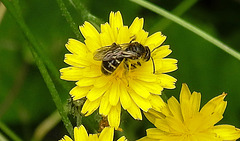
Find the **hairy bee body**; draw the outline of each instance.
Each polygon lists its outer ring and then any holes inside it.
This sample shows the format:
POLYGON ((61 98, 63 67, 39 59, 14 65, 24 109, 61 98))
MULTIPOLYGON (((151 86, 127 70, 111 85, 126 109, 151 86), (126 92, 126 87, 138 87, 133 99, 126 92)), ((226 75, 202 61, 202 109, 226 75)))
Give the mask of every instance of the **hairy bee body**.
POLYGON ((112 74, 117 68, 123 60, 125 58, 117 58, 119 59, 115 59, 108 61, 102 61, 101 70, 103 74, 108 75, 112 74))
POLYGON ((137 42, 131 42, 129 43, 117 45, 118 44, 114 43, 110 46, 106 46, 101 48, 97 50, 94 56, 94 59, 98 61, 102 61, 101 70, 103 74, 108 75, 112 74, 118 67, 124 59, 125 65, 125 66, 128 70, 134 68, 136 68, 137 65, 141 66, 141 63, 138 61, 137 62, 136 64, 131 64, 131 66, 129 66, 129 63, 126 63, 130 61, 130 60, 139 60, 142 59, 143 61, 147 61, 149 60, 151 56, 151 52, 148 46, 144 46, 141 44, 137 42))

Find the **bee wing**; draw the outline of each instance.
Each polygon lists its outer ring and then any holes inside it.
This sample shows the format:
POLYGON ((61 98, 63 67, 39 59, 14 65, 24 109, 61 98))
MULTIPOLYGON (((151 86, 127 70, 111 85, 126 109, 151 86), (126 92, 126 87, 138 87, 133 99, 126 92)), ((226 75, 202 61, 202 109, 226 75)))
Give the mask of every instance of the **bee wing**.
POLYGON ((98 61, 102 61, 105 55, 109 53, 110 51, 111 53, 111 46, 104 46, 106 47, 102 47, 96 50, 94 53, 93 59, 98 61))

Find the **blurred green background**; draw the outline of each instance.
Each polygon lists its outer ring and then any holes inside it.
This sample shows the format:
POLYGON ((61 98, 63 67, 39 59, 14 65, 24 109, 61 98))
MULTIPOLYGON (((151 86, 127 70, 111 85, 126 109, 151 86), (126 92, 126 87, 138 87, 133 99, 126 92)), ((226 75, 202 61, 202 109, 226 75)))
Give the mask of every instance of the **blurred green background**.
MULTIPOLYGON (((100 1, 94 0, 83 0, 82 2, 91 13, 105 22, 108 21, 110 11, 121 11, 125 25, 130 25, 134 18, 138 16, 144 18, 144 29, 151 34, 160 30, 167 38, 165 44, 169 44, 173 52, 169 57, 178 59, 178 70, 170 74, 179 80, 176 83, 177 88, 173 90, 165 90, 164 92, 168 98, 173 95, 178 98, 182 83, 187 83, 191 91, 202 92, 202 105, 214 97, 224 92, 228 93, 227 99, 228 105, 223 118, 220 123, 231 124, 240 128, 240 61, 221 50, 193 33, 174 23, 167 21, 162 17, 127 0, 116 1, 104 0, 100 1)), ((15 20, 7 10, 0 20, 0 120, 24 140, 31 140, 32 136, 39 124, 53 113, 56 109, 50 94, 36 65, 29 49, 30 44, 17 24, 15 20)), ((169 11, 171 11, 185 3, 192 5, 181 14, 184 7, 174 11, 184 19, 200 28, 229 45, 240 53, 239 39, 240 39, 240 0, 176 0, 172 1, 166 0, 151 0, 151 2, 169 11)), ((64 54, 68 52, 64 46, 69 38, 77 38, 66 21, 61 12, 56 1, 52 0, 21 0, 19 2, 25 22, 33 34, 42 46, 44 50, 58 69, 69 66, 63 63, 64 54)), ((146 135, 145 131, 147 127, 153 127, 144 117, 143 122, 133 120, 126 112, 122 112, 122 116, 121 126, 125 132, 117 133, 116 137, 123 133, 131 141, 138 139, 146 135)), ((43 140, 48 141, 58 140, 68 133, 60 121, 56 126, 49 131, 43 140)), ((65 3, 77 25, 82 25, 84 21, 79 12, 66 0, 65 3)), ((68 91, 64 90, 57 84, 57 88, 60 92, 61 98, 65 103, 68 96, 68 91)), ((75 83, 68 82, 64 82, 70 84, 72 88, 75 83)), ((94 121, 94 115, 88 119, 94 121)), ((0 134, 5 135, 0 129, 0 134)), ((2 6, 0 11, 4 11, 2 6)), ((88 121, 85 118, 84 123, 88 121)))

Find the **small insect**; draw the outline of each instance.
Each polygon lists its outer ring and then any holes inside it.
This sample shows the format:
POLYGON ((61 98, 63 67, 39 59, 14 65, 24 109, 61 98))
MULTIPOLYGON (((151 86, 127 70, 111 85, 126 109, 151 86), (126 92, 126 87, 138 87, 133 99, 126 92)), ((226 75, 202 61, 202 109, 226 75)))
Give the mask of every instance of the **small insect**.
POLYGON ((134 39, 129 42, 131 43, 119 44, 113 43, 113 44, 109 46, 105 46, 101 48, 97 49, 97 50, 94 55, 93 59, 97 60, 98 61, 102 61, 101 70, 103 74, 108 75, 112 74, 118 67, 123 60, 124 60, 125 64, 125 66, 128 70, 134 68, 135 68, 138 66, 136 65, 141 66, 141 63, 138 61, 134 64, 130 63, 128 63, 129 59, 131 60, 139 60, 141 59, 144 61, 148 61, 151 57, 153 64, 153 73, 155 73, 155 66, 153 60, 151 56, 151 52, 148 46, 144 46, 141 44, 137 42, 132 42, 134 39), (131 64, 131 66, 128 65, 131 64))

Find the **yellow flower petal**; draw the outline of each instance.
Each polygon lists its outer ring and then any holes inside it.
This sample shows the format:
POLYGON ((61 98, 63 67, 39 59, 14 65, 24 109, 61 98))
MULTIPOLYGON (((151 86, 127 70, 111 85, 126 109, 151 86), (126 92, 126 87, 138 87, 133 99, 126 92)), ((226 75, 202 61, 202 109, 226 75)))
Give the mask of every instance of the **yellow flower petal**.
POLYGON ((176 119, 183 121, 182 113, 181 112, 181 108, 179 103, 175 97, 170 97, 172 98, 168 99, 167 104, 168 102, 168 106, 171 112, 176 119))
POLYGON ((88 134, 84 126, 82 124, 79 128, 77 127, 74 128, 74 141, 88 141, 88 134))
POLYGON ((159 130, 163 132, 168 132, 166 133, 173 131, 174 133, 173 129, 174 130, 170 125, 169 127, 169 122, 168 122, 165 120, 161 120, 157 118, 156 117, 154 124, 157 128, 157 129, 161 129, 159 130))
POLYGON ((148 83, 151 82, 157 82, 156 74, 155 76, 154 74, 147 72, 149 73, 143 73, 143 71, 135 71, 131 73, 131 77, 137 79, 148 83))
POLYGON ((130 94, 133 100, 138 106, 139 107, 144 111, 147 112, 151 107, 152 109, 152 107, 149 101, 146 99, 140 96, 136 93, 134 91, 130 91, 130 94))
POLYGON ((120 93, 121 93, 120 97, 120 101, 123 108, 124 109, 126 110, 127 109, 132 105, 132 100, 126 88, 123 83, 120 83, 120 93))
POLYGON ((92 88, 87 95, 87 98, 91 101, 93 101, 97 99, 103 95, 109 88, 110 87, 110 83, 109 83, 103 87, 99 88, 95 87, 92 88))
POLYGON ((190 106, 192 110, 192 114, 194 114, 198 112, 199 112, 201 100, 201 94, 196 92, 193 92, 191 98, 190 97, 190 102, 192 106, 190 106))
POLYGON ((76 81, 82 78, 83 77, 82 72, 83 69, 82 68, 72 67, 68 67, 66 68, 60 69, 61 76, 60 78, 65 80, 72 81, 76 81))
POLYGON ((146 39, 147 41, 148 32, 144 31, 145 30, 140 30, 138 33, 137 37, 136 35, 136 41, 142 44, 143 45, 145 45, 146 39))
POLYGON ((127 141, 126 137, 124 136, 123 136, 116 141, 127 141))
MULTIPOLYGON (((93 134, 89 134, 89 136, 84 126, 82 125, 79 127, 75 127, 74 130, 74 141, 113 141, 114 133, 114 128, 112 127, 105 127, 102 131, 101 133, 93 134)), ((73 141, 70 137, 66 136, 65 136, 60 140, 58 141, 73 141)), ((118 141, 127 141, 125 137, 121 137, 118 141)))
POLYGON ((109 81, 113 78, 110 76, 103 75, 100 77, 96 78, 94 85, 94 87, 101 88, 99 87, 104 87, 106 85, 108 85, 106 84, 110 82, 109 81))
POLYGON ((109 22, 110 25, 113 30, 115 37, 117 37, 117 33, 119 29, 123 26, 123 22, 121 14, 118 10, 116 13, 112 12, 110 13, 109 22))
POLYGON ((162 87, 164 88, 173 89, 175 88, 175 83, 177 80, 173 77, 169 75, 165 74, 156 74, 158 75, 157 79, 158 78, 160 82, 162 87))
POLYGON ((127 110, 133 118, 138 120, 142 120, 142 115, 140 110, 137 105, 133 102, 131 102, 132 104, 127 110))
POLYGON ((75 87, 69 92, 70 94, 73 98, 73 100, 77 100, 82 98, 86 96, 89 91, 92 87, 81 87, 77 86, 75 87))
POLYGON ((223 94, 212 99, 206 104, 203 106, 200 112, 201 113, 206 115, 210 115, 216 111, 216 109, 218 109, 219 112, 219 109, 218 108, 221 107, 223 108, 219 114, 222 114, 222 111, 226 110, 225 109, 225 107, 224 107, 220 104, 225 103, 227 102, 223 101, 226 95, 224 92, 223 94))
POLYGON ((196 113, 198 113, 200 108, 201 94, 196 92, 193 92, 192 97, 191 95, 190 99, 186 99, 185 101, 183 96, 182 99, 183 102, 181 102, 182 115, 183 115, 184 120, 187 120, 193 117, 193 115, 194 117, 196 113))
POLYGON ((79 41, 74 39, 69 39, 67 44, 65 45, 68 50, 72 53, 80 56, 87 56, 85 55, 89 52, 88 51, 86 47, 86 45, 79 41))
POLYGON ((114 128, 108 127, 107 127, 103 129, 99 137, 99 141, 113 141, 114 132, 114 128))
POLYGON ((69 137, 65 135, 61 140, 58 141, 71 141, 73 140, 69 137))
POLYGON ((115 41, 116 43, 116 38, 114 36, 113 31, 109 24, 107 23, 101 25, 101 30, 100 37, 102 46, 107 46, 112 45, 115 41))
POLYGON ((112 86, 111 84, 110 92, 111 96, 109 96, 109 103, 113 106, 117 106, 115 105, 119 102, 120 88, 119 90, 120 80, 114 80, 112 86))
POLYGON ((143 112, 146 117, 151 123, 155 124, 156 119, 164 119, 166 117, 163 113, 156 111, 152 109, 151 109, 149 110, 147 111, 149 112, 143 112))
POLYGON ((164 134, 161 130, 154 128, 149 128, 151 129, 147 129, 147 133, 148 137, 152 138, 153 139, 159 139, 159 136, 161 139, 161 135, 164 134))
POLYGON ((164 59, 155 59, 154 61, 156 65, 155 68, 157 73, 164 73, 171 72, 177 69, 177 60, 175 59, 166 58, 164 59))
POLYGON ((89 134, 88 141, 98 141, 99 139, 97 134, 89 134))
POLYGON ((221 140, 236 140, 240 138, 240 129, 238 129, 231 125, 217 125, 216 127, 215 125, 213 129, 214 131, 221 140))
POLYGON ((143 86, 145 86, 145 87, 147 90, 148 91, 152 94, 162 95, 161 94, 161 90, 162 92, 163 88, 160 84, 161 83, 154 82, 156 83, 152 82, 140 81, 136 80, 137 82, 138 83, 143 86))
POLYGON ((188 84, 183 83, 182 86, 180 94, 180 102, 183 106, 184 102, 186 103, 190 100, 191 96, 191 93, 187 85, 188 84))
POLYGON ((108 118, 109 124, 110 126, 115 128, 116 130, 119 126, 120 122, 121 106, 119 102, 116 106, 112 106, 112 107, 109 113, 108 118))
MULTIPOLYGON (((101 47, 103 47, 100 42, 99 40, 99 42, 95 40, 93 40, 95 39, 91 37, 87 37, 85 40, 85 43, 88 49, 91 53, 93 53, 98 49, 101 47)), ((100 34, 99 37, 100 39, 100 34)))
POLYGON ((124 26, 119 29, 119 34, 118 34, 116 43, 119 44, 129 43, 130 42, 130 38, 129 31, 127 26, 124 26))
POLYGON ((97 31, 93 25, 88 22, 84 22, 83 26, 80 26, 79 28, 81 32, 85 39, 90 37, 91 38, 95 41, 100 45, 100 40, 98 31, 97 31))
POLYGON ((89 116, 90 115, 99 107, 100 101, 101 99, 100 98, 94 101, 90 101, 87 99, 84 104, 81 111, 82 114, 85 114, 85 116, 89 116))
POLYGON ((108 90, 103 96, 101 101, 99 109, 99 113, 103 115, 103 116, 107 116, 112 106, 110 105, 109 100, 109 94, 110 94, 108 90))
POLYGON ((136 35, 138 35, 138 33, 141 29, 142 31, 144 20, 143 18, 138 19, 140 18, 136 17, 133 22, 129 28, 129 33, 130 31, 131 36, 136 35))
POLYGON ((147 89, 145 87, 135 80, 130 79, 129 82, 129 86, 138 94, 144 98, 148 98, 150 94, 148 90, 147 92, 147 89))
POLYGON ((95 80, 95 78, 89 78, 85 77, 80 79, 76 82, 76 86, 77 85, 80 87, 92 86, 94 84, 95 80))
POLYGON ((85 59, 87 57, 83 56, 79 56, 74 54, 65 54, 65 57, 64 62, 72 66, 80 67, 81 68, 86 67, 90 65, 89 60, 85 59), (79 61, 80 60, 82 61, 79 61))
POLYGON ((148 97, 148 101, 149 100, 151 104, 153 109, 160 112, 161 111, 163 110, 161 109, 167 105, 165 103, 160 96, 156 95, 151 95, 148 97))
POLYGON ((151 47, 155 47, 154 48, 150 48, 150 50, 152 50, 156 47, 160 46, 166 39, 166 36, 162 35, 162 33, 161 32, 157 32, 148 37, 144 45, 151 47))
POLYGON ((146 137, 143 137, 143 138, 136 140, 139 141, 159 141, 159 139, 154 139, 146 137))
MULTIPOLYGON (((152 54, 153 59, 160 59, 165 57, 169 55, 172 51, 173 50, 168 49, 171 47, 168 45, 162 45, 164 46, 160 46, 160 47, 155 49, 152 53, 151 56, 152 54)), ((156 47, 155 45, 154 47, 156 47)))
MULTIPOLYGON (((172 117, 167 117, 166 116, 165 121, 169 126, 170 129, 171 127, 171 132, 176 133, 183 133, 188 131, 186 127, 185 125, 184 127, 184 124, 181 119, 172 117)), ((156 121, 157 123, 157 120, 156 121)))
MULTIPOLYGON (((192 108, 190 107, 192 107, 192 103, 190 103, 191 93, 187 85, 186 84, 182 84, 182 86, 180 94, 180 103, 182 104, 180 104, 182 112, 183 119, 186 119, 191 117, 192 116, 191 113, 192 108)), ((198 100, 200 100, 199 98, 198 100)))

